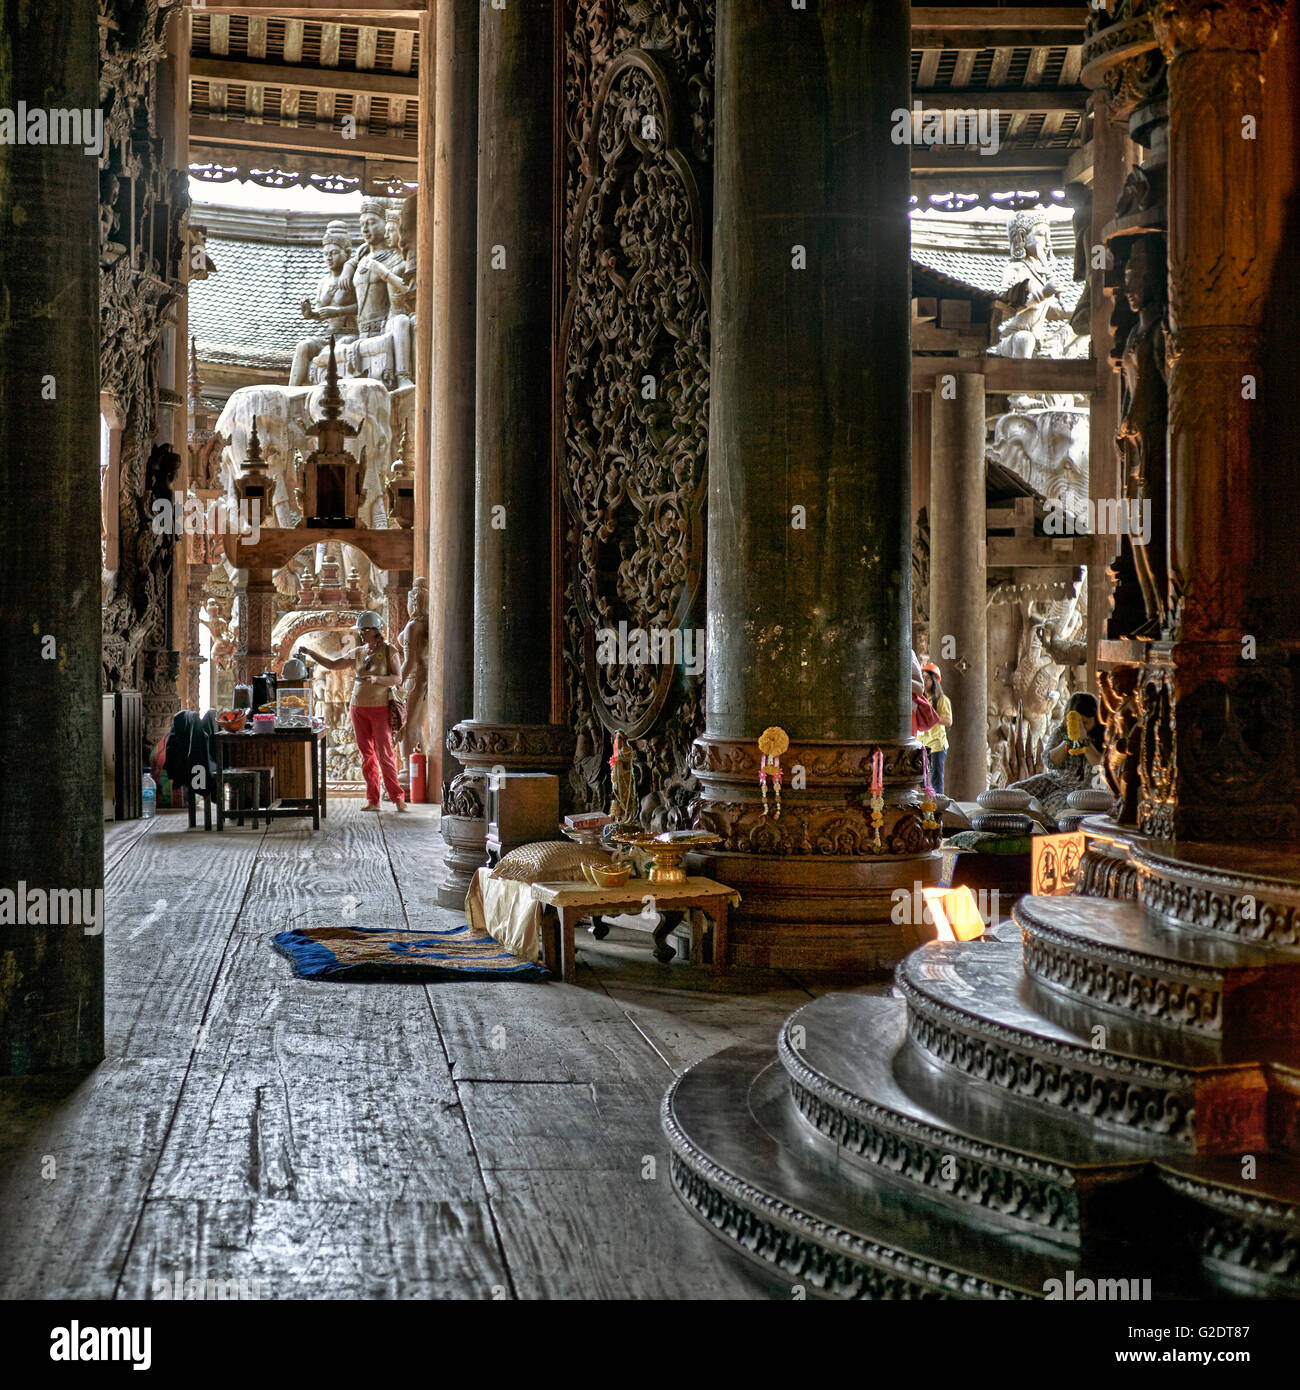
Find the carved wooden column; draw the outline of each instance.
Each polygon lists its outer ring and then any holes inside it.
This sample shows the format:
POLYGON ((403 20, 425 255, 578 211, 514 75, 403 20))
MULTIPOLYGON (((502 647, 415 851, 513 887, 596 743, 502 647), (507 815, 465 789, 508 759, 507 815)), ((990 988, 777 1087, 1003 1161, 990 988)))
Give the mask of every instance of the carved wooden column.
POLYGON ((551 724, 551 375, 553 322, 554 129, 552 116, 555 12, 548 0, 516 0, 505 9, 482 8, 479 57, 476 366, 476 452, 474 538, 473 719, 460 722, 448 734, 446 748, 466 768, 450 784, 444 804, 444 837, 449 845, 448 874, 438 893, 441 903, 460 906, 483 852, 486 825, 481 810, 483 780, 489 768, 564 772, 573 741, 566 727, 551 724))
MULTIPOLYGON (((0 486, 8 504, 0 514, 0 633, 4 654, 0 691, 0 757, 6 782, 0 812, 0 888, 9 904, 0 931, 0 1073, 10 1075, 93 1064, 103 1058, 103 921, 73 919, 67 900, 102 909, 101 694, 98 367, 99 314, 98 167, 78 144, 28 146, 0 144, 0 174, 5 213, 0 239, 0 282, 5 286, 5 312, 0 317, 0 486), (50 907, 39 926, 29 908, 34 893, 50 907)), ((4 9, 5 62, 0 68, 0 107, 14 110, 20 101, 78 111, 98 108, 98 26, 95 0, 70 0, 55 7, 23 0, 4 9)))
POLYGON ((247 683, 271 665, 273 657, 271 640, 275 616, 275 601, 274 568, 260 567, 246 570, 247 579, 238 585, 236 599, 239 628, 237 664, 239 682, 247 683))
POLYGON ((987 788, 988 738, 985 428, 985 376, 962 373, 936 383, 933 396, 930 501, 930 654, 941 671, 943 687, 953 706, 953 719, 945 768, 945 794, 957 799, 972 800, 987 788))
POLYGON ((725 837, 720 851, 699 857, 702 866, 743 894, 731 928, 733 962, 779 966, 864 968, 896 960, 911 942, 909 927, 891 922, 892 890, 937 877, 936 833, 922 829, 918 803, 922 749, 910 738, 910 405, 908 149, 889 140, 890 113, 908 106, 909 11, 897 1, 869 6, 723 6, 718 11, 715 90, 717 102, 709 495, 706 732, 694 745, 692 767, 702 784, 697 823, 725 837), (764 817, 759 798, 757 736, 771 724, 790 735, 781 818, 764 817), (873 750, 885 754, 885 803, 881 853, 874 853, 868 794, 873 750))
POLYGON ((1191 839, 1290 838, 1300 834, 1296 800, 1293 690, 1284 654, 1272 631, 1260 631, 1251 599, 1259 563, 1255 473, 1270 463, 1252 449, 1268 265, 1261 254, 1268 189, 1262 176, 1263 56, 1275 40, 1283 6, 1273 0, 1163 0, 1154 9, 1155 35, 1169 64, 1169 494, 1171 644, 1157 643, 1143 678, 1150 695, 1144 715, 1149 743, 1173 750, 1172 776, 1159 786, 1144 775, 1139 821, 1147 832, 1191 839))
MULTIPOLYGON (((474 6, 437 5, 436 151, 434 177, 433 254, 430 278, 434 285, 433 459, 428 569, 430 584, 429 786, 431 799, 441 799, 446 816, 448 785, 462 768, 444 749, 447 733, 472 712, 475 346, 477 186, 478 12, 474 6)), ((465 810, 482 809, 466 801, 465 810)))

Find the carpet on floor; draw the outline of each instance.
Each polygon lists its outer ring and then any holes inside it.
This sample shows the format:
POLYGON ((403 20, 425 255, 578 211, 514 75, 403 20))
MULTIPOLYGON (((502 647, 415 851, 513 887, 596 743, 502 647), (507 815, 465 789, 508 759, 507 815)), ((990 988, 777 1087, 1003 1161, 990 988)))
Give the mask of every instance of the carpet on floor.
POLYGON ((421 931, 380 927, 317 926, 284 931, 271 938, 275 948, 290 959, 298 976, 318 980, 364 980, 375 981, 481 979, 550 979, 549 971, 506 950, 496 939, 467 925, 448 929, 421 931))

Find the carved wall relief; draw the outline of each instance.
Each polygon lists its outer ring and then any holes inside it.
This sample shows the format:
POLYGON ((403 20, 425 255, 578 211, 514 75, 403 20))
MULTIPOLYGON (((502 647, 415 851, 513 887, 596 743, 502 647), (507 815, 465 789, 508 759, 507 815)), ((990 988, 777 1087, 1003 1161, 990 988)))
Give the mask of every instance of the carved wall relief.
POLYGON ((606 751, 616 729, 631 736, 639 766, 642 821, 658 826, 685 826, 696 783, 686 762, 692 739, 703 730, 701 663, 688 673, 681 657, 702 656, 702 628, 709 371, 708 199, 711 186, 713 7, 707 0, 679 0, 660 9, 605 0, 570 0, 566 6, 563 62, 564 158, 563 311, 559 359, 556 457, 564 509, 564 678, 576 750, 570 780, 577 805, 601 806, 606 791, 606 751), (606 659, 599 634, 621 630, 668 635, 670 660, 606 659))
POLYGON ((147 737, 164 732, 176 703, 179 654, 173 647, 168 589, 173 555, 173 537, 152 533, 149 503, 172 485, 176 456, 156 450, 160 393, 170 395, 171 383, 160 380, 160 360, 171 311, 183 287, 182 257, 188 198, 185 172, 171 170, 158 121, 158 69, 167 53, 166 25, 176 0, 99 0, 101 66, 99 100, 104 113, 105 142, 100 160, 101 316, 101 390, 113 394, 122 422, 118 498, 120 547, 118 571, 103 608, 103 663, 106 688, 138 687, 145 693, 147 737))

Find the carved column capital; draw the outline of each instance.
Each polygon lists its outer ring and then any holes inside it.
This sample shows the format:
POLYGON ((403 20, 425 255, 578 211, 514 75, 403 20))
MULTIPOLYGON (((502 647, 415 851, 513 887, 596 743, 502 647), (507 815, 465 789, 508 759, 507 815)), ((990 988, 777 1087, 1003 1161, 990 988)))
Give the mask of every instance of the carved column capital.
POLYGON ((1155 39, 1168 61, 1195 52, 1221 51, 1256 54, 1266 53, 1276 39, 1283 12, 1282 0, 1159 0, 1151 13, 1155 39))
POLYGON ((446 749, 469 770, 484 770, 499 764, 513 771, 561 772, 570 765, 575 737, 567 727, 558 725, 507 725, 468 720, 455 725, 447 734, 446 749))

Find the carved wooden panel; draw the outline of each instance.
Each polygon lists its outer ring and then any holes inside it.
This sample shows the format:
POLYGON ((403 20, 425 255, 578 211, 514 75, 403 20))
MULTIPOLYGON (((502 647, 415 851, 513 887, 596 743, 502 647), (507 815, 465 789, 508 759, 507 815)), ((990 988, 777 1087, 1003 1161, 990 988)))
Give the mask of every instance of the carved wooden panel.
POLYGON ((173 555, 173 538, 151 531, 151 502, 171 490, 179 458, 156 443, 160 394, 171 386, 159 380, 160 351, 182 280, 183 224, 188 204, 186 173, 169 169, 158 117, 158 71, 167 51, 166 25, 177 0, 99 0, 101 66, 100 93, 105 138, 100 163, 101 336, 101 390, 114 396, 122 424, 118 497, 120 544, 118 569, 105 576, 103 599, 103 666, 107 688, 138 686, 144 691, 148 733, 176 707, 178 654, 172 647, 168 591, 173 555))
POLYGON ((712 177, 713 7, 709 0, 680 0, 658 7, 612 0, 568 0, 564 10, 562 316, 557 385, 556 446, 564 529, 563 621, 566 697, 577 746, 571 780, 578 805, 599 806, 608 792, 606 758, 614 730, 631 735, 639 764, 641 815, 656 824, 685 825, 696 784, 686 761, 692 740, 702 729, 702 677, 668 661, 602 662, 599 635, 602 629, 690 634, 675 655, 702 649, 709 362, 707 269, 712 177))

